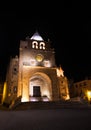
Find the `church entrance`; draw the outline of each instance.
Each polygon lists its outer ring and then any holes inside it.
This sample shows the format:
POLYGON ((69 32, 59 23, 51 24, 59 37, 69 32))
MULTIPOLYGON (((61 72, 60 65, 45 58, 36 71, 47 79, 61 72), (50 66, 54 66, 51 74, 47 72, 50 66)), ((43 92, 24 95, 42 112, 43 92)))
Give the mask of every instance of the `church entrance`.
POLYGON ((41 97, 40 86, 33 86, 33 97, 41 97))
POLYGON ((38 72, 36 73, 30 78, 29 83, 29 95, 30 101, 50 101, 52 98, 52 88, 51 84, 52 86, 50 78, 45 74, 40 72, 38 72))

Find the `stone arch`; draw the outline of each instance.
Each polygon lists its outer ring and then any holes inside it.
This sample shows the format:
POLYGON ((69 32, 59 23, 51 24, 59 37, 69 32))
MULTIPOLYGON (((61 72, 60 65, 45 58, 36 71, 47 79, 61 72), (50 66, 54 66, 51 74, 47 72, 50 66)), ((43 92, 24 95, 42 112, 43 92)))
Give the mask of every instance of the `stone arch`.
POLYGON ((34 86, 39 86, 40 88, 40 94, 42 98, 47 97, 47 98, 49 101, 52 100, 52 85, 50 77, 48 75, 41 72, 35 72, 37 73, 33 74, 29 81, 29 94, 30 98, 34 96, 33 93, 34 95, 33 90, 34 92, 33 88, 34 90, 34 86))

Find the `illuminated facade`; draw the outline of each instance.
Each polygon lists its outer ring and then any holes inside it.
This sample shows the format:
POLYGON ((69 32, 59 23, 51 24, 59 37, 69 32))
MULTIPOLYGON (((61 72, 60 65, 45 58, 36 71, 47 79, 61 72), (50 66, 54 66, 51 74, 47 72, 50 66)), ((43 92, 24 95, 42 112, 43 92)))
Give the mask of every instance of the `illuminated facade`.
POLYGON ((87 100, 90 101, 91 101, 91 79, 87 79, 80 81, 73 84, 72 91, 72 92, 73 95, 71 96, 76 97, 82 97, 82 98, 87 100))
POLYGON ((48 40, 47 42, 43 40, 43 39, 39 34, 38 32, 35 32, 33 36, 30 38, 26 38, 25 42, 21 40, 20 43, 19 54, 19 58, 17 57, 15 57, 14 62, 13 61, 11 67, 13 68, 9 67, 8 72, 6 77, 7 91, 6 100, 7 98, 13 100, 14 100, 18 98, 21 98, 21 102, 41 101, 57 101, 62 99, 65 100, 69 99, 68 81, 66 76, 64 76, 63 71, 61 67, 58 68, 56 65, 55 60, 55 53, 54 49, 51 48, 51 42, 48 40), (12 74, 13 78, 11 76, 12 74))

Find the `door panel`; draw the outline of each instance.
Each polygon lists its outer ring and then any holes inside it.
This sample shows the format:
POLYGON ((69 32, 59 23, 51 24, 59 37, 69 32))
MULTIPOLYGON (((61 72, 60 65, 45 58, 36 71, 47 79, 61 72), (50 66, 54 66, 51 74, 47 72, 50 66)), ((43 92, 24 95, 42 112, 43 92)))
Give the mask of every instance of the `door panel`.
POLYGON ((40 86, 33 86, 33 97, 41 97, 40 86))

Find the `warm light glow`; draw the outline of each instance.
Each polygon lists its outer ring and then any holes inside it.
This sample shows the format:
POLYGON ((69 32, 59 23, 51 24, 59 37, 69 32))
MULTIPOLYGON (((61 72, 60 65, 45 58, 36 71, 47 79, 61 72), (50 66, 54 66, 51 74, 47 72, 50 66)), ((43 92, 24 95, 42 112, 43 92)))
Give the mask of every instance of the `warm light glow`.
POLYGON ((70 98, 69 94, 67 94, 67 98, 66 96, 65 100, 69 100, 70 98))
POLYGON ((87 95, 89 102, 91 99, 91 91, 87 91, 87 95))
POLYGON ((7 86, 5 81, 4 86, 3 93, 2 104, 4 102, 6 97, 7 91, 7 86))
POLYGON ((24 95, 21 99, 21 102, 27 102, 28 100, 25 95, 25 98, 24 95))
POLYGON ((64 77, 63 71, 64 72, 61 67, 59 68, 57 68, 57 76, 60 77, 60 76, 64 77))
POLYGON ((43 96, 50 94, 49 93, 49 91, 48 90, 44 90, 43 92, 43 96))

